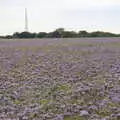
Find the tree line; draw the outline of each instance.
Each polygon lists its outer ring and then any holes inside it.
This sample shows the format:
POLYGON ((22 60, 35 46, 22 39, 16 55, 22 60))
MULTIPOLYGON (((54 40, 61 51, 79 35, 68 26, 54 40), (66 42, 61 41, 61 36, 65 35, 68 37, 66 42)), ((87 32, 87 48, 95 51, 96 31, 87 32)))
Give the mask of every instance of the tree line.
POLYGON ((117 34, 108 32, 98 31, 92 32, 88 32, 84 30, 78 32, 72 31, 67 31, 63 28, 59 28, 57 29, 52 32, 47 32, 49 33, 45 32, 41 32, 37 33, 25 32, 27 31, 23 32, 19 33, 20 32, 15 32, 13 35, 1 36, 1 38, 73 38, 88 37, 120 37, 120 34, 117 34))

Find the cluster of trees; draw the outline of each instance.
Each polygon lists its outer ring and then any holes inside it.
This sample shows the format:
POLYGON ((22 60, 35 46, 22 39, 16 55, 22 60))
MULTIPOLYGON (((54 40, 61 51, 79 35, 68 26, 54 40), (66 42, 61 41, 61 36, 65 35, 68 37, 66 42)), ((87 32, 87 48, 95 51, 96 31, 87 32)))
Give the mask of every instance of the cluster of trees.
POLYGON ((17 32, 10 36, 10 35, 3 37, 6 38, 72 38, 87 37, 120 37, 120 34, 115 34, 107 32, 98 31, 94 32, 81 31, 77 32, 73 31, 65 31, 64 28, 59 28, 55 30, 55 31, 47 33, 47 32, 32 33, 28 32, 20 32, 22 33, 17 32))

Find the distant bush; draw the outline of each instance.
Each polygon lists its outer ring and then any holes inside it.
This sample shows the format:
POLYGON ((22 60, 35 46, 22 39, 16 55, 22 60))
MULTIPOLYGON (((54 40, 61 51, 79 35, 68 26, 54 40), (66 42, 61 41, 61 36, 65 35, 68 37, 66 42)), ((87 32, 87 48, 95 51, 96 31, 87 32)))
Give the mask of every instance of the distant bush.
POLYGON ((48 35, 47 34, 46 32, 38 32, 40 33, 36 34, 36 37, 39 38, 44 38, 48 35))
POLYGON ((1 38, 73 38, 88 37, 120 37, 120 34, 115 34, 107 32, 100 31, 88 32, 84 30, 82 31, 77 32, 73 31, 65 31, 64 28, 59 28, 57 29, 52 32, 46 33, 47 32, 32 33, 28 32, 24 32, 18 33, 20 32, 15 32, 14 34, 10 36, 11 35, 4 36, 6 37, 1 36, 1 38))
POLYGON ((35 38, 36 37, 36 33, 25 32, 19 33, 17 32, 13 34, 13 38, 35 38))

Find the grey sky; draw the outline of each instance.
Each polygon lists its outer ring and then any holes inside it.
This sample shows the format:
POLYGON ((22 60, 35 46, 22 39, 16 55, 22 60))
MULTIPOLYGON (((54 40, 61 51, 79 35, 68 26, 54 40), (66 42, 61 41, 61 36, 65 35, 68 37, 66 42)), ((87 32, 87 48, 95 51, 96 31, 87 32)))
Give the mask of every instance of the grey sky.
POLYGON ((66 30, 76 30, 74 31, 82 30, 93 31, 100 30, 104 31, 120 33, 120 1, 118 0, 0 0, 0 35, 12 34, 13 33, 17 31, 19 32, 24 31, 24 11, 26 6, 28 10, 29 27, 29 31, 32 32, 37 32, 44 31, 48 32, 60 27, 66 28, 66 30))

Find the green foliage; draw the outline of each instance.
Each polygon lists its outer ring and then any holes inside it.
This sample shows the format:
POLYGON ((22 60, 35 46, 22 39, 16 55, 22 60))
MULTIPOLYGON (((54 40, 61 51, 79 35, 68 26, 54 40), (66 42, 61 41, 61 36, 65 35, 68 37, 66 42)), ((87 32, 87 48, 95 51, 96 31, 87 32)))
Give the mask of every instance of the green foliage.
POLYGON ((65 29, 63 28, 59 28, 57 29, 52 32, 46 33, 47 32, 32 33, 28 32, 24 31, 26 32, 20 32, 22 33, 17 32, 12 35, 8 35, 4 37, 4 36, 1 38, 76 38, 80 37, 78 38, 83 37, 120 37, 120 34, 115 34, 107 32, 98 31, 92 32, 88 32, 84 30, 78 32, 78 33, 74 31, 65 31, 65 29))
POLYGON ((90 37, 115 37, 116 35, 112 33, 99 31, 94 32, 90 33, 90 37))
POLYGON ((45 99, 43 99, 38 102, 42 105, 47 105, 49 102, 49 100, 45 99))
POLYGON ((22 103, 20 102, 22 101, 16 100, 15 99, 14 104, 18 105, 22 103))
POLYGON ((65 38, 70 38, 77 37, 78 36, 76 32, 72 31, 64 31, 63 36, 65 38))
POLYGON ((64 85, 66 84, 63 85, 59 85, 57 88, 57 90, 61 90, 66 91, 70 90, 72 88, 68 85, 64 85))
POLYGON ((86 31, 79 31, 78 36, 81 37, 89 37, 89 33, 86 31))
POLYGON ((65 115, 64 120, 86 120, 84 118, 78 115, 72 115, 70 116, 66 116, 65 115))
POLYGON ((19 33, 17 32, 13 34, 13 38, 35 38, 36 37, 36 33, 25 32, 19 33))
POLYGON ((35 36, 38 38, 42 38, 46 37, 47 33, 45 32, 40 32, 35 36))

